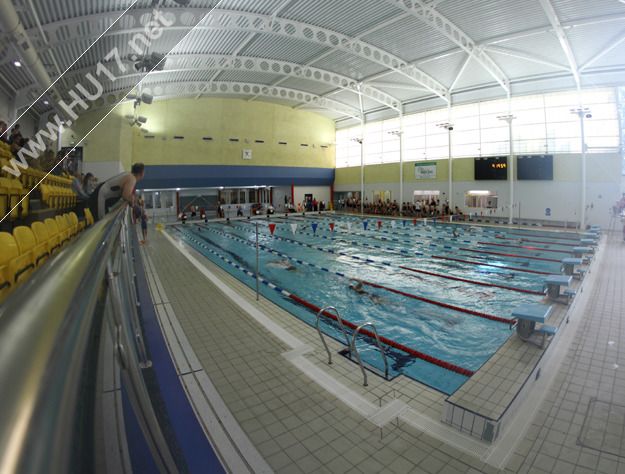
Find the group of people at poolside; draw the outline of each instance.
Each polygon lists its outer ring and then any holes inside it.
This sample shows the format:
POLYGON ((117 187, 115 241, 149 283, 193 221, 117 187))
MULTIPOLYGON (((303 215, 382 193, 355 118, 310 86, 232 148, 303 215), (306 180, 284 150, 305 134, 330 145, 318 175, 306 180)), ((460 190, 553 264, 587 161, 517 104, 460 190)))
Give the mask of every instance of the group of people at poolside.
POLYGON ((400 205, 397 201, 393 201, 387 200, 386 202, 380 201, 372 203, 367 202, 364 206, 364 213, 369 214, 395 216, 400 216, 417 218, 428 217, 438 217, 456 215, 462 215, 462 211, 456 205, 452 210, 447 200, 441 205, 440 200, 436 200, 432 199, 431 201, 425 200, 417 201, 413 203, 405 202, 400 205))

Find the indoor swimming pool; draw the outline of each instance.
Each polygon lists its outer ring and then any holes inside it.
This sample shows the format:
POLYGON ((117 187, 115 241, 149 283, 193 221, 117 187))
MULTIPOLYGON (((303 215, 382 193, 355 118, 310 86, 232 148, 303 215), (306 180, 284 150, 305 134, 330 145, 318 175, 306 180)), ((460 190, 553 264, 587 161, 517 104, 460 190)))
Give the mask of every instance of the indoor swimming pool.
MULTIPOLYGON (((469 231, 469 224, 445 224, 408 220, 327 215, 293 216, 259 220, 259 251, 258 258, 261 294, 314 327, 317 307, 334 306, 351 328, 372 321, 384 342, 393 341, 384 345, 391 378, 402 373, 449 395, 458 389, 513 333, 509 326, 511 311, 522 303, 538 303, 543 297, 543 281, 547 274, 559 273, 562 259, 570 255, 577 239, 571 234, 512 229, 485 228, 469 231), (362 282, 362 293, 352 289, 362 282)), ((241 221, 198 223, 173 226, 173 232, 207 258, 254 289, 256 221, 241 221)), ((355 343, 363 361, 383 372, 384 363, 374 339, 362 335, 355 343)), ((345 345, 345 338, 336 322, 322 316, 320 323, 323 332, 345 345)), ((351 340, 352 329, 345 327, 351 340)))

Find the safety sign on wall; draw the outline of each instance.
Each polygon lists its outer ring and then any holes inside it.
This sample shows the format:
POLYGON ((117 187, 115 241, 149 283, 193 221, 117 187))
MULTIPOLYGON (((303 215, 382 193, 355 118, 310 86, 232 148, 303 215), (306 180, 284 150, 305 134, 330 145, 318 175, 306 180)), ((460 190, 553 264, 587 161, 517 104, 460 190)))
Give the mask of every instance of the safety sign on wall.
POLYGON ((545 215, 547 216, 551 216, 551 210, 550 208, 546 208, 546 212, 545 215))

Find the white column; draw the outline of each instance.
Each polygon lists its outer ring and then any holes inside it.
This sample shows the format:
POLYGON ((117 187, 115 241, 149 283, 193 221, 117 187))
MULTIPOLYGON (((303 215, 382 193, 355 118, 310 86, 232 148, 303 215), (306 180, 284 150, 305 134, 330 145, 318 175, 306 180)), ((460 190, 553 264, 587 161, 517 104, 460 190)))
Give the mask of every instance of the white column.
POLYGON ((450 211, 452 214, 454 209, 453 204, 453 169, 452 165, 453 149, 452 151, 453 140, 452 136, 453 126, 447 127, 448 133, 449 162, 449 205, 450 211))
MULTIPOLYGON (((584 117, 591 118, 591 113, 590 109, 581 107, 576 109, 571 109, 571 114, 577 115, 580 119, 581 131, 582 159, 581 197, 580 216, 580 229, 585 228, 586 208, 586 147, 585 140, 584 117)), ((581 103, 581 96, 580 101, 581 103)))
POLYGON ((365 124, 364 119, 364 114, 361 118, 361 134, 360 138, 361 156, 361 213, 364 213, 364 198, 365 200, 364 193, 364 126, 365 124))
POLYGON ((509 225, 513 225, 513 216, 514 194, 514 164, 513 141, 512 118, 508 121, 509 125, 509 149, 510 153, 509 160, 510 192, 509 215, 509 225))
POLYGON ((587 113, 582 111, 580 115, 581 129, 582 158, 582 176, 581 203, 580 230, 583 230, 585 228, 586 206, 586 146, 585 142, 584 121, 584 114, 587 113))
POLYGON ((400 110, 399 114, 400 128, 399 132, 400 148, 400 173, 399 177, 400 181, 399 183, 400 195, 400 200, 399 205, 401 211, 403 204, 403 166, 404 152, 403 145, 404 147, 403 140, 403 134, 404 130, 403 123, 403 111, 400 110))
POLYGON ((512 121, 516 118, 511 114, 503 116, 498 116, 498 119, 507 122, 509 126, 509 163, 510 185, 509 215, 509 224, 513 224, 513 216, 514 194, 514 161, 513 140, 513 136, 512 121))

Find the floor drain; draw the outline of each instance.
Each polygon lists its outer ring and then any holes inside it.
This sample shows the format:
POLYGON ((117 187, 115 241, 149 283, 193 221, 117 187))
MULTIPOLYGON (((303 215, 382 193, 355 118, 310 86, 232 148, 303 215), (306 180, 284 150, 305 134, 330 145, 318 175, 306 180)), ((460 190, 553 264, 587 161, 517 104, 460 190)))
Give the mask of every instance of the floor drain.
POLYGON ((607 402, 603 402, 596 399, 591 399, 577 444, 581 446, 621 457, 625 457, 625 446, 622 442, 625 435, 625 406, 607 402))

